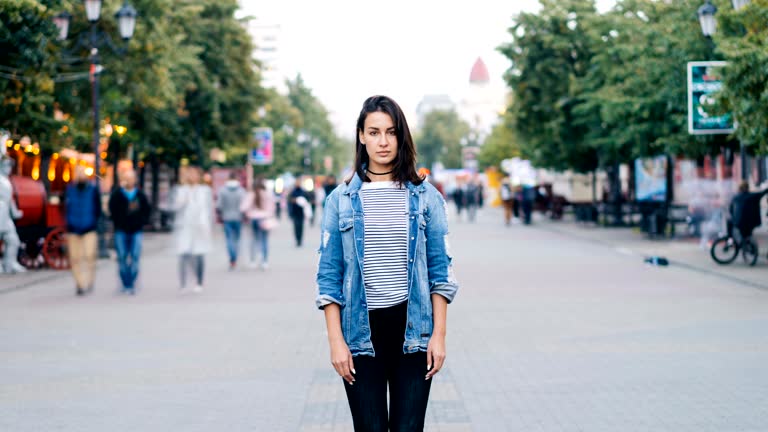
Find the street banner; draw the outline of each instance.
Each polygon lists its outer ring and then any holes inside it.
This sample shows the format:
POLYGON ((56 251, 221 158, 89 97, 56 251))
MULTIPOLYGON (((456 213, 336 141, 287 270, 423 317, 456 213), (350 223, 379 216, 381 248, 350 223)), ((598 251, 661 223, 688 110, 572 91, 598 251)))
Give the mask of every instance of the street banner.
POLYGON ((731 114, 718 115, 713 112, 715 103, 716 93, 720 91, 723 85, 722 80, 722 71, 728 62, 718 61, 700 61, 698 62, 689 62, 687 71, 688 75, 688 128, 690 134, 698 135, 731 134, 735 129, 734 122, 731 114))
POLYGON ((249 156, 249 160, 252 165, 270 165, 273 161, 273 132, 272 128, 265 127, 253 128, 253 147, 250 152, 249 156))
POLYGON ((668 160, 667 156, 660 156, 652 158, 635 159, 635 189, 637 201, 666 202, 668 190, 667 184, 668 160))

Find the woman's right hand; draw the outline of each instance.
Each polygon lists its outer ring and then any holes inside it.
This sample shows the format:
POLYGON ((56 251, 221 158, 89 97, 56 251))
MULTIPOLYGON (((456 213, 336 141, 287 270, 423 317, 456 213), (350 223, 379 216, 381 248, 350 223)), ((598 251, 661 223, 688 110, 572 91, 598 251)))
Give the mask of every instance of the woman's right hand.
POLYGON ((355 382, 354 374, 356 373, 354 368, 353 357, 346 343, 343 339, 331 341, 330 346, 332 364, 337 372, 345 381, 351 385, 355 382))

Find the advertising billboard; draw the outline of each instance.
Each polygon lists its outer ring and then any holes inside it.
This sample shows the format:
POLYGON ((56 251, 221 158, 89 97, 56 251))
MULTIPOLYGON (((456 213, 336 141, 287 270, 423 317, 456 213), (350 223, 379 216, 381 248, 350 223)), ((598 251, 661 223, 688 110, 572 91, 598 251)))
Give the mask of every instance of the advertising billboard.
POLYGON ((635 192, 637 201, 664 202, 667 200, 668 188, 667 174, 668 170, 668 160, 667 156, 660 156, 652 158, 635 159, 635 192))
POLYGON ((729 134, 735 130, 734 122, 731 114, 715 114, 713 108, 715 104, 716 93, 720 91, 723 85, 722 80, 722 70, 728 63, 720 61, 709 61, 705 62, 688 62, 688 125, 689 133, 696 135, 729 134))

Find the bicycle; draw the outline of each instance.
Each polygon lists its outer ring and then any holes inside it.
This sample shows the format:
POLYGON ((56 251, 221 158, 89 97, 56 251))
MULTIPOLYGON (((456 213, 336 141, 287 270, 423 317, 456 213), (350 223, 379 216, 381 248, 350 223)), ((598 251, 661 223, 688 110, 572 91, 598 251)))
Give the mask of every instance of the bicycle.
POLYGON ((715 262, 722 265, 729 264, 736 260, 740 252, 745 263, 751 266, 756 265, 759 257, 759 251, 757 243, 752 239, 751 235, 745 237, 741 236, 737 229, 735 231, 729 222, 727 234, 716 239, 713 243, 710 250, 710 255, 715 262))

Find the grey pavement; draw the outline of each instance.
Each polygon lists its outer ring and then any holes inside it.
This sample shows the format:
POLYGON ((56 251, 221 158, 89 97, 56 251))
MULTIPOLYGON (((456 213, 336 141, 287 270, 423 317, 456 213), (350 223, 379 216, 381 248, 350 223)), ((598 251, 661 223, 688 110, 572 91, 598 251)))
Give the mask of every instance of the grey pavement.
MULTIPOLYGON (((476 225, 452 220, 452 248, 461 289, 455 303, 449 307, 447 367, 435 378, 426 431, 768 431, 768 290, 680 265, 663 268, 645 265, 637 253, 624 253, 597 233, 580 237, 569 224, 504 227, 498 210, 484 210, 476 225)), ((117 295, 114 263, 100 265, 97 290, 90 298, 75 298, 68 273, 0 295, 0 431, 352 431, 342 384, 330 366, 322 313, 314 309, 317 228, 309 229, 306 248, 296 249, 290 238, 290 228, 285 220, 272 235, 271 268, 265 272, 243 268, 228 273, 222 245, 207 261, 208 279, 204 293, 182 296, 176 287, 176 260, 168 236, 163 247, 148 253, 143 262, 142 289, 135 298, 117 295)))

